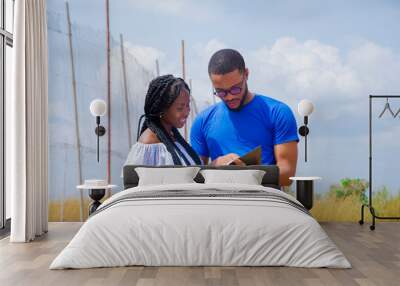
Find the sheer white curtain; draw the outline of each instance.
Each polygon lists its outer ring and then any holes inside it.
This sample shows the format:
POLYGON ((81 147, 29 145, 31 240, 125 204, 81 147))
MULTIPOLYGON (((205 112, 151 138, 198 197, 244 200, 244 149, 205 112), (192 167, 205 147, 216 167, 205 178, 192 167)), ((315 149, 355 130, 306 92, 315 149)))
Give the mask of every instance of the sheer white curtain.
POLYGON ((13 91, 10 100, 10 109, 7 114, 7 134, 10 138, 10 144, 6 148, 8 155, 10 171, 9 176, 11 192, 11 231, 10 242, 25 242, 30 241, 46 232, 48 227, 48 126, 47 108, 48 100, 48 81, 46 0, 17 0, 15 4, 14 60, 13 83, 13 91))

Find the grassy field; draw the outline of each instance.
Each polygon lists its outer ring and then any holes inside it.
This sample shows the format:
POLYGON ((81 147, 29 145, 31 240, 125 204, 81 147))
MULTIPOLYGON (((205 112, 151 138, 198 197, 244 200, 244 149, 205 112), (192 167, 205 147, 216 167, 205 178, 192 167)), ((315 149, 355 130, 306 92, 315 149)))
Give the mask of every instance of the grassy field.
MULTIPOLYGON (((319 221, 352 222, 358 222, 361 215, 361 207, 362 203, 367 204, 368 200, 367 193, 368 184, 366 181, 359 179, 353 179, 345 178, 338 184, 332 185, 329 192, 321 196, 316 196, 313 209, 311 211, 312 215, 319 221)), ((374 192, 372 205, 374 206, 377 215, 384 216, 399 216, 400 212, 400 191, 395 195, 391 195, 391 193, 384 185, 382 188, 374 192)), ((364 211, 366 221, 371 221, 371 216, 367 207, 364 211)))
MULTIPOLYGON (((360 218, 360 209, 362 202, 367 202, 366 191, 368 184, 361 180, 357 179, 343 179, 339 184, 331 186, 330 191, 322 195, 315 195, 314 206, 311 211, 312 215, 319 221, 346 222, 357 222, 360 218)), ((385 186, 373 194, 373 205, 378 215, 389 216, 398 216, 400 213, 400 192, 392 196, 385 186)), ((49 221, 79 221, 80 215, 80 206, 79 199, 68 199, 64 201, 63 219, 61 219, 61 203, 58 201, 51 201, 49 204, 49 221)), ((86 219, 88 214, 88 206, 91 200, 87 198, 84 202, 84 219, 86 219)), ((365 209, 365 220, 370 222, 371 218, 368 209, 365 209)))
MULTIPOLYGON (((360 218, 360 213, 361 203, 357 197, 352 196, 341 199, 337 199, 333 197, 327 196, 315 201, 313 209, 311 211, 312 215, 319 221, 351 222, 357 222, 360 218)), ((397 196, 391 197, 385 200, 374 199, 373 205, 376 211, 377 215, 388 216, 400 216, 400 195, 397 196)), ((365 221, 371 221, 371 216, 367 208, 364 210, 365 214, 365 221)))
MULTIPOLYGON (((62 210, 61 208, 62 206, 60 201, 49 201, 49 221, 62 221, 71 222, 80 220, 80 199, 68 199, 64 201, 63 208, 63 216, 61 212, 62 210)), ((83 216, 86 220, 88 216, 88 207, 90 203, 89 198, 84 201, 84 211, 83 216)))

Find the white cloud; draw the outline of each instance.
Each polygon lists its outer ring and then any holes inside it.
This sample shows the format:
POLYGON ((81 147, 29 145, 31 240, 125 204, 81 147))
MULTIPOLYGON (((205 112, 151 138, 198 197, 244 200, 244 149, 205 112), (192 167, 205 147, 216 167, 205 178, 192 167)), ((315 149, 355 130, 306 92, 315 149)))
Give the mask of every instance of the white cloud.
MULTIPOLYGON (((364 114, 367 102, 367 95, 373 93, 394 93, 400 91, 400 84, 398 78, 400 71, 400 57, 389 49, 367 41, 345 53, 334 46, 325 44, 315 40, 310 40, 302 42, 290 37, 283 37, 276 40, 274 44, 243 52, 246 63, 250 70, 250 89, 273 97, 288 103, 295 110, 299 101, 304 98, 312 100, 316 106, 316 112, 314 116, 320 115, 320 119, 331 120, 347 114, 357 115, 364 114)), ((218 50, 228 46, 215 37, 206 43, 196 43, 192 46, 188 45, 187 50, 190 55, 187 59, 187 80, 192 79, 193 87, 193 94, 199 102, 212 102, 211 85, 207 72, 208 61, 213 53, 218 50)), ((172 73, 179 76, 181 68, 179 61, 170 61, 163 51, 153 47, 134 45, 128 42, 126 45, 129 52, 133 54, 143 66, 150 70, 155 70, 155 60, 160 59, 161 74, 172 73)))
POLYGON ((151 71, 155 71, 156 69, 156 60, 160 61, 165 59, 165 53, 156 48, 147 46, 135 45, 129 42, 125 42, 124 45, 126 50, 133 55, 142 66, 151 71))
POLYGON ((272 84, 282 90, 289 94, 293 94, 297 99, 306 96, 314 101, 325 94, 334 92, 336 94, 346 93, 349 89, 353 90, 359 88, 357 79, 350 69, 341 60, 338 49, 334 47, 322 44, 317 41, 308 41, 301 43, 292 38, 282 38, 277 40, 271 48, 266 47, 253 51, 249 53, 249 64, 254 65, 255 69, 253 73, 256 79, 261 81, 261 77, 267 85, 272 84))
POLYGON ((207 72, 209 60, 213 53, 228 46, 225 43, 219 40, 214 38, 205 43, 195 43, 193 46, 193 57, 190 58, 188 78, 192 78, 193 85, 192 94, 196 101, 200 110, 201 110, 212 104, 214 100, 214 96, 212 93, 212 86, 207 72))
POLYGON ((358 76, 363 83, 367 84, 371 93, 380 93, 382 92, 391 93, 400 91, 399 83, 400 65, 400 56, 395 54, 389 48, 379 46, 376 43, 368 42, 363 45, 351 51, 350 52, 347 60, 349 65, 358 76))
POLYGON ((227 45, 217 39, 212 39, 206 43, 198 43, 194 45, 194 50, 197 56, 202 60, 203 64, 207 65, 209 60, 213 54, 214 53, 219 50, 227 47, 227 45))
POLYGON ((317 104, 319 109, 326 119, 333 119, 344 113, 362 113, 365 111, 360 109, 360 100, 367 98, 368 94, 378 92, 393 92, 400 90, 398 75, 400 71, 400 58, 388 49, 369 42, 351 50, 346 56, 342 56, 338 48, 313 40, 300 42, 293 38, 284 37, 279 39, 270 47, 263 47, 249 52, 244 55, 251 72, 251 82, 254 90, 264 92, 287 102, 293 107, 300 99, 305 98, 311 99, 317 104))

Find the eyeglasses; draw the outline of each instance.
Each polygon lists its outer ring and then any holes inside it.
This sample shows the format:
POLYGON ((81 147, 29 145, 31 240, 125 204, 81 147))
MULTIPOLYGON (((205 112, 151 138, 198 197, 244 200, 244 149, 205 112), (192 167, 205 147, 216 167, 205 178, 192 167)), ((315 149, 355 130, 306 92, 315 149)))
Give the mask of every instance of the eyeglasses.
POLYGON ((214 95, 219 96, 217 97, 223 98, 228 95, 228 93, 232 95, 237 95, 241 93, 242 91, 242 85, 244 81, 244 78, 240 83, 234 86, 227 90, 223 89, 216 88, 214 91, 214 95))

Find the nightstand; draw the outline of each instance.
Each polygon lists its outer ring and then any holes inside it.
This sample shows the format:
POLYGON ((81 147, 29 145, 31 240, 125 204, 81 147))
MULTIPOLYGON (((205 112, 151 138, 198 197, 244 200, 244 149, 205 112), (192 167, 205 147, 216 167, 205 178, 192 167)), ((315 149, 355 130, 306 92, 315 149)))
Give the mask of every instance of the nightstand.
POLYGON ((118 187, 115 185, 98 186, 90 185, 79 185, 78 184, 77 189, 85 189, 89 190, 89 196, 93 201, 89 206, 89 217, 101 204, 100 200, 103 198, 107 189, 112 189, 118 187))
POLYGON ((303 204, 306 209, 310 210, 313 206, 313 185, 315 180, 319 180, 323 178, 319 177, 290 177, 289 179, 293 181, 296 181, 296 199, 303 204))

